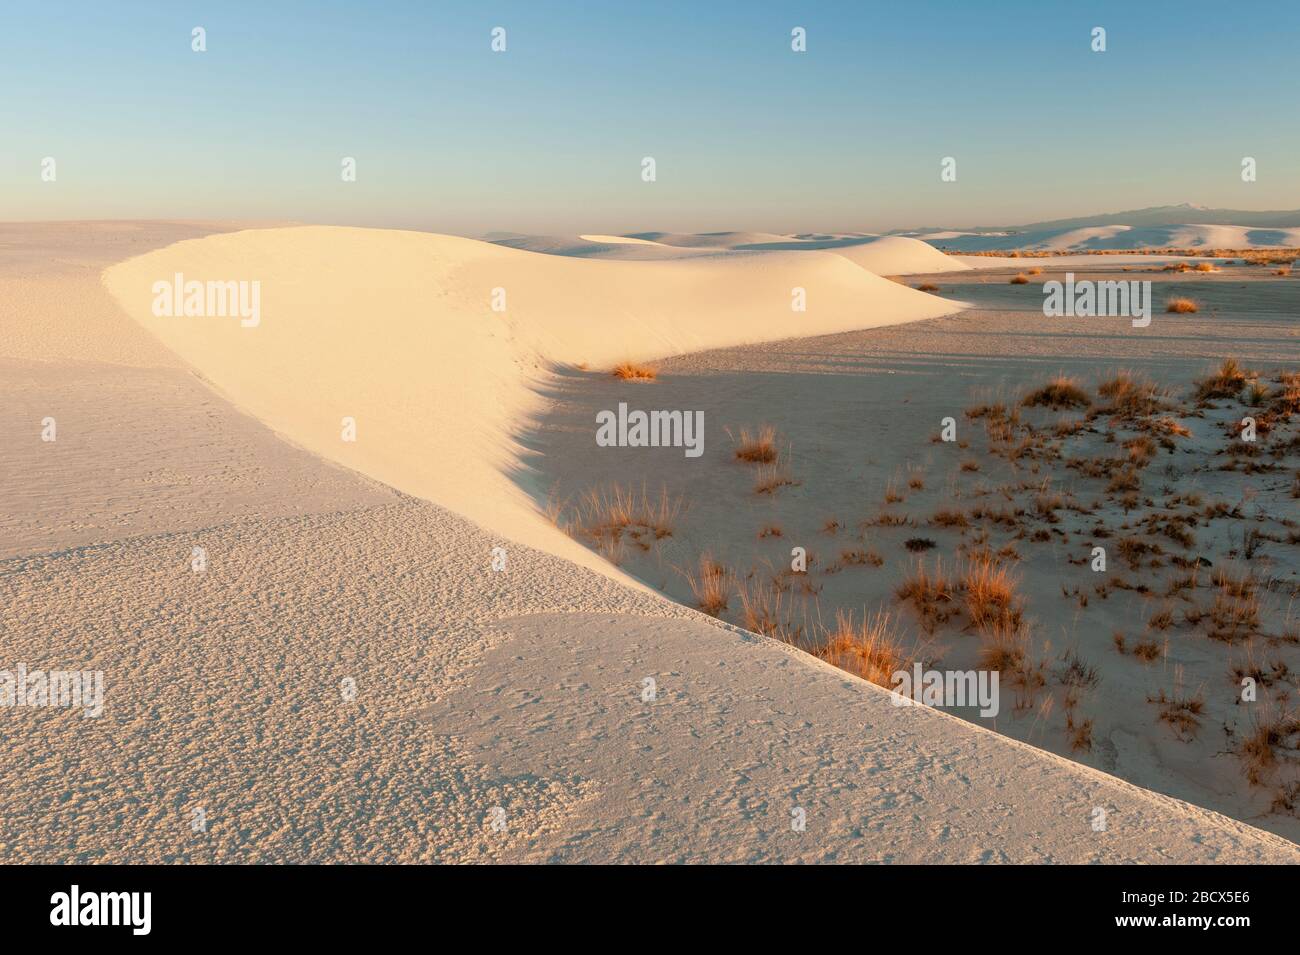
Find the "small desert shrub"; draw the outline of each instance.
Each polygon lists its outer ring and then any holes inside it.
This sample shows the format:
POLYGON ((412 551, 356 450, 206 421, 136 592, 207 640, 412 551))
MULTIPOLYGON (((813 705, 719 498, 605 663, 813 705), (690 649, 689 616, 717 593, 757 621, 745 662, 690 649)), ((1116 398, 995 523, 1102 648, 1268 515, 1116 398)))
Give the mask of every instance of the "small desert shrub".
POLYGON ((939 286, 931 283, 923 283, 916 286, 916 289, 920 291, 934 293, 940 291, 939 286))
POLYGON ((937 545, 933 539, 914 537, 904 541, 904 547, 911 552, 923 552, 933 548, 937 545))
POLYGON ((960 466, 960 470, 964 472, 978 472, 980 469, 980 463, 974 459, 967 458, 961 461, 960 466))
POLYGON ((1195 271, 1204 273, 1217 271, 1217 268, 1212 263, 1206 262, 1200 262, 1195 267, 1195 271))
POLYGON ((1029 283, 1029 278, 1023 273, 1019 273, 1011 279, 1009 284, 1015 284, 1019 285, 1029 283))
POLYGON ((1041 388, 1027 394, 1022 400, 1023 405, 1033 407, 1039 406, 1055 409, 1062 409, 1087 406, 1091 403, 1088 394, 1078 383, 1076 379, 1063 375, 1059 375, 1041 388))
POLYGON ((1199 307, 1195 301, 1185 297, 1177 297, 1167 300, 1165 313, 1185 314, 1198 312, 1199 307))
POLYGON ((628 361, 624 361, 615 366, 612 370, 613 376, 622 380, 643 381, 655 380, 657 376, 656 370, 649 366, 628 361))
POLYGON ((1038 275, 1042 274, 1044 270, 1040 267, 1033 267, 1028 270, 1028 275, 1038 275))

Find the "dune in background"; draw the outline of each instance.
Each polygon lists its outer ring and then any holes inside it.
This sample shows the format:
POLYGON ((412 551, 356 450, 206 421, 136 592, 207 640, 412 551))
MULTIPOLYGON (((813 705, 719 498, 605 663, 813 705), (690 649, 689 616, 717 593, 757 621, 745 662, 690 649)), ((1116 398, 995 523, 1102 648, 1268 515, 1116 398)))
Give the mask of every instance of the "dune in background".
MULTIPOLYGON (((636 262, 601 261, 516 250, 481 241, 433 234, 329 227, 300 227, 242 232, 179 243, 108 268, 103 281, 124 310, 239 406, 297 444, 408 493, 442 504, 496 532, 610 574, 612 567, 556 530, 512 478, 520 450, 513 439, 539 405, 532 387, 554 365, 582 365, 602 370, 626 359, 643 361, 721 346, 873 327, 951 314, 957 305, 880 278, 842 254, 823 251, 745 253, 636 262), (247 329, 236 318, 154 317, 152 285, 180 273, 186 281, 260 281, 261 322, 247 329), (356 419, 356 442, 341 440, 343 417, 356 419), (806 289, 807 311, 792 310, 792 289, 806 289), (504 290, 505 311, 492 311, 494 289, 504 290)), ((943 254, 908 239, 927 258, 943 254)))
POLYGON ((973 266, 949 256, 917 238, 899 236, 835 235, 780 236, 768 233, 728 232, 700 236, 671 233, 646 233, 628 236, 586 235, 526 236, 497 240, 495 244, 554 255, 606 259, 675 259, 705 256, 726 257, 755 252, 829 252, 837 254, 878 275, 909 275, 968 270, 973 266))
POLYGON ((1300 245, 1300 227, 1258 227, 1224 224, 1187 224, 1135 226, 1119 224, 1111 224, 1053 229, 1032 229, 1021 232, 995 233, 968 233, 953 231, 918 234, 917 238, 954 252, 1019 249, 1030 250, 1128 250, 1172 248, 1241 249, 1293 248, 1300 245))

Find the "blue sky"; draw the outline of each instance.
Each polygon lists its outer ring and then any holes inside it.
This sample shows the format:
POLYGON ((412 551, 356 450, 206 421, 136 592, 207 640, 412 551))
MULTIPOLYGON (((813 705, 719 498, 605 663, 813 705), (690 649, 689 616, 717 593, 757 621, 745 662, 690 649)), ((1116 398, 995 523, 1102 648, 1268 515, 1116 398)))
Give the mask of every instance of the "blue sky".
POLYGON ((997 2, 993 3, 434 2, 43 2, 0 7, 0 219, 247 217, 431 229, 456 233, 759 229, 786 232, 1005 224, 1179 202, 1252 209, 1300 209, 1300 4, 997 2), (790 51, 790 29, 807 28, 808 53, 790 51), (357 157, 357 182, 340 181, 341 157, 357 157), (1257 158, 1258 181, 1241 182, 1241 157, 1257 158), (957 158, 957 182, 939 181, 943 156, 957 158), (41 182, 40 163, 48 155, 57 161, 57 182, 41 182), (1107 52, 1089 49, 1093 26, 1107 28, 1107 52), (191 52, 192 27, 206 28, 208 52, 191 52), (507 52, 490 51, 490 30, 507 29, 507 52), (640 180, 643 156, 656 158, 657 182, 640 180))

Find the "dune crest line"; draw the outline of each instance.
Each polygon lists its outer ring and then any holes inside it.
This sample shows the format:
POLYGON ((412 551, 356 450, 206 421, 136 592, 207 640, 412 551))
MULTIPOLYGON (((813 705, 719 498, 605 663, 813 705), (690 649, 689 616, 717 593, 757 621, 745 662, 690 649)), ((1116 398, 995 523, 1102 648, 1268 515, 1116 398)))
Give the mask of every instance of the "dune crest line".
MULTIPOLYGON (((776 251, 651 261, 608 261, 540 254, 471 239, 417 232, 310 226, 243 231, 186 241, 110 266, 102 281, 124 310, 238 405, 296 443, 412 495, 446 506, 497 533, 623 578, 619 572, 553 528, 507 472, 518 466, 515 434, 540 402, 533 387, 553 366, 568 364, 601 370, 623 359, 650 360, 704 349, 893 324, 951 314, 958 306, 882 278, 835 251, 776 251), (155 316, 153 284, 178 273, 198 282, 258 281, 262 292, 261 323, 256 329, 195 316, 155 316)), ((913 247, 930 262, 935 251, 917 241, 913 247)), ((891 242, 891 259, 899 265, 899 246, 891 242)))

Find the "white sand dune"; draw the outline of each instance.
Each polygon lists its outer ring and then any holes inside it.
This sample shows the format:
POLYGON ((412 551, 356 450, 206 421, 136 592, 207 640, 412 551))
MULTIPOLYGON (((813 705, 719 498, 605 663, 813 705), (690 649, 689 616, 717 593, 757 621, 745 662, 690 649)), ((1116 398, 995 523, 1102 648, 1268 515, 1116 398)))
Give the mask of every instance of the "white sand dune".
POLYGON ((599 369, 627 359, 643 361, 721 346, 892 324, 952 313, 955 304, 890 282, 831 252, 779 252, 637 262, 599 261, 521 251, 475 240, 422 233, 321 227, 249 231, 178 244, 109 268, 103 279, 122 307, 241 407, 303 447, 401 490, 444 505, 503 535, 608 571, 608 565, 549 525, 509 475, 517 467, 516 435, 538 403, 531 386, 554 364, 584 364, 599 369), (260 280, 262 292, 262 324, 246 329, 234 318, 154 318, 152 285, 179 272, 188 280, 260 280), (356 419, 357 441, 341 441, 341 419, 356 419), (805 288, 807 311, 792 311, 792 288, 805 288), (493 289, 504 289, 506 311, 492 311, 493 289))
MULTIPOLYGON (((91 659, 114 674, 113 720, 95 734, 67 719, 15 724, 16 746, 50 753, 4 783, 5 857, 51 861, 532 861, 1297 862, 1296 847, 1242 823, 1145 791, 926 708, 895 709, 884 692, 778 643, 736 631, 612 579, 619 575, 549 527, 506 475, 515 465, 514 430, 538 402, 530 389, 552 362, 606 362, 925 318, 954 306, 881 279, 835 252, 762 253, 657 262, 586 261, 425 234, 311 227, 240 232, 179 243, 109 267, 103 281, 127 314, 244 409, 318 455, 471 516, 481 527, 437 506, 405 498, 385 505, 368 482, 327 490, 325 510, 286 517, 278 502, 267 515, 62 551, 57 543, 5 564, 3 622, 21 659, 91 659), (261 281, 262 324, 247 329, 231 318, 155 318, 151 283, 180 272, 190 279, 261 281), (486 572, 489 546, 513 540, 509 574, 486 572), (205 578, 188 574, 190 545, 203 542, 214 558, 205 578), (194 804, 209 811, 210 836, 195 839, 184 816, 194 804), (362 696, 346 707, 327 689, 355 676, 362 696), (494 833, 484 821, 494 805, 507 809, 510 829, 494 833), (789 312, 790 286, 808 288, 808 313, 789 312), (357 443, 339 441, 340 416, 357 416, 357 443), (659 703, 640 702, 645 675, 659 679, 659 703), (807 809, 807 832, 791 831, 790 807, 807 809), (504 315, 488 307, 495 287, 509 294, 504 315), (110 828, 87 805, 121 810, 110 828), (1093 828, 1099 806, 1109 814, 1104 832, 1093 828)), ((76 355, 78 314, 29 297, 27 320, 49 329, 65 361, 90 361, 103 343, 91 337, 76 355)), ((144 508, 172 500, 145 456, 135 452, 120 482, 144 508)), ((156 425, 154 440, 178 450, 198 439, 192 415, 156 425)), ((112 332, 122 354, 155 355, 126 327, 112 332)), ((274 481, 263 440, 240 466, 274 481)), ((128 428, 149 415, 147 395, 110 427, 128 428)), ((628 399, 653 407, 653 391, 626 384, 628 399)), ((214 492, 208 506, 244 493, 243 482, 214 492)))
POLYGON ((655 233, 662 239, 599 235, 514 237, 495 241, 498 245, 555 255, 607 259, 659 259, 747 253, 800 252, 834 252, 876 274, 897 276, 962 271, 973 267, 919 239, 900 236, 835 235, 817 234, 784 237, 760 233, 722 233, 706 237, 700 242, 690 241, 701 237, 655 233))
POLYGON ((649 240, 619 236, 589 235, 534 235, 530 236, 516 236, 493 240, 493 244, 516 249, 553 255, 597 259, 641 260, 674 259, 725 254, 728 250, 709 247, 699 248, 664 244, 649 240))
POLYGON ((617 244, 630 244, 652 246, 656 246, 661 244, 651 240, 627 236, 593 235, 584 234, 579 236, 580 239, 587 241, 596 243, 617 244))
POLYGON ((939 251, 918 240, 904 237, 883 237, 868 242, 846 245, 831 249, 834 253, 840 255, 873 272, 885 275, 915 275, 968 270, 971 266, 939 251))
POLYGON ((1300 228, 1272 228, 1217 224, 1191 224, 1134 226, 1113 224, 1059 229, 1050 229, 1003 233, 964 233, 944 232, 923 234, 916 237, 952 252, 970 252, 1011 249, 1036 250, 1106 250, 1184 248, 1234 249, 1300 247, 1300 228))
POLYGON ((750 231, 722 231, 724 232, 701 233, 646 232, 631 234, 627 237, 652 241, 665 245, 689 248, 725 249, 734 249, 739 246, 788 241, 792 237, 773 233, 750 231))

